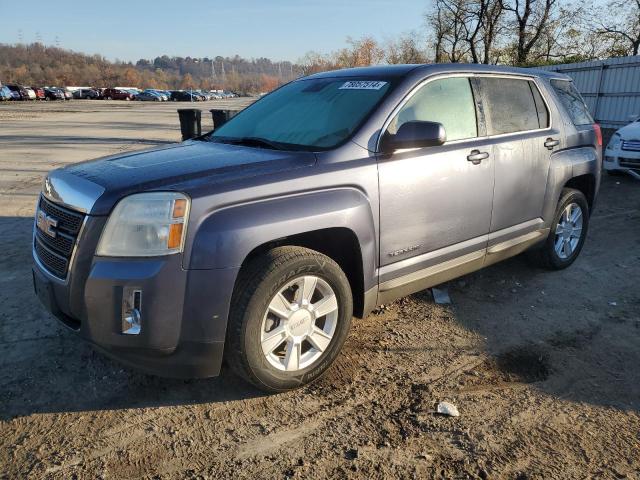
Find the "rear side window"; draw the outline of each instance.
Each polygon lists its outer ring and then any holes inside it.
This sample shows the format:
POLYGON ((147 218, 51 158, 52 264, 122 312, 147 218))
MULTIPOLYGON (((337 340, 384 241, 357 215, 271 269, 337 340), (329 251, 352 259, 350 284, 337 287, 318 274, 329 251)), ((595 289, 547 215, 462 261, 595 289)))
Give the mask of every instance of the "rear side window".
POLYGON ((477 137, 477 123, 474 99, 469 79, 465 77, 453 77, 434 80, 421 87, 403 106, 399 112, 389 125, 388 130, 391 134, 395 134, 401 125, 410 121, 429 121, 441 123, 445 129, 447 141, 465 139, 477 137))
POLYGON ((555 80, 551 80, 551 84, 570 117, 573 124, 577 126, 584 125, 590 125, 594 123, 594 119, 589 112, 587 107, 582 97, 574 85, 571 81, 555 80))
MULTIPOLYGON (((495 135, 540 129, 539 113, 530 82, 526 80, 496 77, 485 77, 479 79, 484 96, 488 104, 486 110, 488 134, 495 135)), ((548 114, 545 122, 548 124, 548 114)))

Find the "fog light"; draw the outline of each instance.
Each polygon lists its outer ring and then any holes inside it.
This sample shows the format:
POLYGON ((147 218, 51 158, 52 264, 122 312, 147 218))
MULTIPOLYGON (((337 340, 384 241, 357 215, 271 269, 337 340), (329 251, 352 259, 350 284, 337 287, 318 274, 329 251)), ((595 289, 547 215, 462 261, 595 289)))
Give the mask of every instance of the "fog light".
POLYGON ((122 333, 129 335, 138 335, 141 330, 141 298, 142 294, 141 290, 138 290, 128 287, 123 290, 122 328, 122 333))
POLYGON ((606 156, 605 157, 605 162, 614 162, 614 157, 606 156))

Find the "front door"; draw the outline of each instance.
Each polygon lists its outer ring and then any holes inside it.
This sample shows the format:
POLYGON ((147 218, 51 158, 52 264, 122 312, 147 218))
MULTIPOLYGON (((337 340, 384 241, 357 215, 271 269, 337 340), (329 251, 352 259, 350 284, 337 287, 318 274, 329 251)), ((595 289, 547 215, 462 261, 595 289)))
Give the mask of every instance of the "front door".
POLYGON ((381 291, 396 284, 401 276, 409 281, 418 279, 420 272, 429 273, 428 269, 466 255, 482 262, 490 227, 494 182, 494 170, 490 140, 481 138, 482 123, 477 120, 479 110, 470 78, 463 76, 452 76, 428 81, 411 95, 388 126, 387 131, 393 135, 404 122, 415 120, 440 122, 444 126, 447 140, 443 146, 396 151, 379 157, 380 218, 380 277, 381 291))

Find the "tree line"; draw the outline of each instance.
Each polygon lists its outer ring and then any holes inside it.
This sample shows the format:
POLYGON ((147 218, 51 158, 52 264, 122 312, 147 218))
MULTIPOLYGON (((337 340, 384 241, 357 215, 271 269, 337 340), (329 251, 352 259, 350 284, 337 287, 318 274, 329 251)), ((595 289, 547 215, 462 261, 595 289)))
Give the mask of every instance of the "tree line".
POLYGON ((252 93, 269 91, 284 83, 300 76, 302 72, 300 67, 290 62, 273 62, 267 58, 245 59, 239 56, 229 57, 202 58, 161 56, 151 60, 142 59, 134 63, 108 60, 100 55, 88 55, 38 43, 12 45, 0 44, 0 83, 16 83, 32 86, 83 86, 106 87, 123 86, 165 89, 223 89, 243 93, 252 93))
POLYGON ((519 66, 535 66, 593 60, 617 56, 638 55, 640 47, 640 0, 611 0, 607 3, 571 2, 557 0, 433 0, 424 17, 424 31, 413 31, 381 43, 370 35, 357 39, 348 38, 345 48, 329 53, 310 52, 300 62, 305 73, 311 73, 323 70, 377 64, 465 62, 519 66))
POLYGON ((205 58, 159 56, 153 59, 142 59, 135 62, 109 61, 101 55, 88 55, 38 43, 10 45, 0 43, 0 82, 30 85, 132 86, 166 89, 224 89, 242 93, 266 92, 299 76, 325 70, 378 64, 464 62, 529 66, 582 61, 626 55, 638 55, 640 47, 640 0, 610 0, 606 3, 570 2, 566 0, 432 0, 424 17, 422 28, 385 41, 367 35, 357 39, 347 38, 344 48, 328 53, 309 52, 297 62, 274 62, 266 58, 245 59, 240 56, 205 58))

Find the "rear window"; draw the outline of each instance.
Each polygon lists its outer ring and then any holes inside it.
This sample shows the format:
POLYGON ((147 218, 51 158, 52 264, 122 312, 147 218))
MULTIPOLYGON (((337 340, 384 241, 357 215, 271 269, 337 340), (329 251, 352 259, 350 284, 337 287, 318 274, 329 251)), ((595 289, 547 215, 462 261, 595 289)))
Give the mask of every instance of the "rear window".
POLYGON ((577 126, 594 124, 594 120, 589 111, 582 97, 574 85, 571 81, 555 80, 551 80, 551 84, 570 117, 573 124, 577 126))
POLYGON ((481 87, 488 105, 487 111, 488 129, 488 135, 495 135, 534 130, 548 126, 548 114, 545 115, 546 109, 540 111, 533 94, 533 89, 538 89, 529 80, 495 77, 484 77, 479 79, 481 87))

